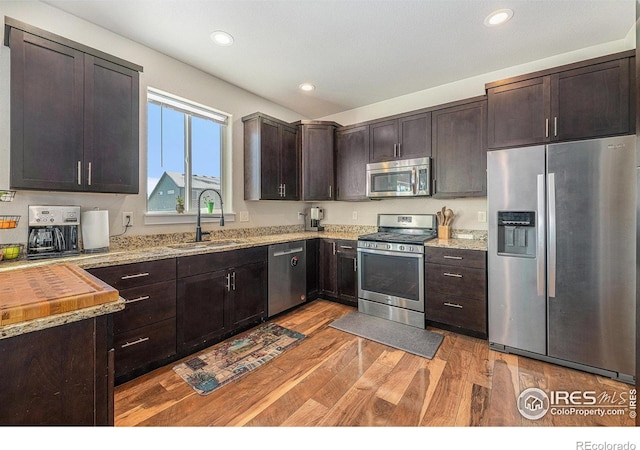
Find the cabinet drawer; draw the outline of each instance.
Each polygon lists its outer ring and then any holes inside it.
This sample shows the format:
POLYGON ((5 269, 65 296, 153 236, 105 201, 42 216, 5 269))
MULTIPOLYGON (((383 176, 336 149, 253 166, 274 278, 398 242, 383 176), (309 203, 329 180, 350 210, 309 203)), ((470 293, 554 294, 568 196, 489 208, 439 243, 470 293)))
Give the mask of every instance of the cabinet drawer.
POLYGON ((148 364, 168 358, 176 354, 176 321, 174 317, 157 323, 124 333, 119 334, 114 337, 115 355, 115 374, 118 376, 125 374, 135 369, 143 367, 148 364))
POLYGON ((176 281, 169 281, 167 282, 159 283, 132 288, 120 291, 120 296, 125 299, 126 303, 125 309, 116 313, 113 315, 114 327, 114 333, 116 334, 135 329, 153 323, 176 316, 176 281))
POLYGON ((173 258, 146 262, 120 265, 102 268, 91 269, 89 272, 111 286, 119 290, 175 279, 176 275, 176 260, 173 258))
POLYGON ((430 247, 425 247, 425 262, 477 268, 486 268, 486 252, 481 250, 470 250, 443 248, 430 247))
POLYGON ((426 319, 462 328, 479 332, 483 334, 487 334, 487 318, 486 303, 471 299, 467 299, 436 293, 428 293, 426 300, 426 319))
POLYGON ((432 291, 451 295, 482 300, 486 299, 486 271, 483 269, 437 264, 425 264, 426 291, 429 293, 432 291))

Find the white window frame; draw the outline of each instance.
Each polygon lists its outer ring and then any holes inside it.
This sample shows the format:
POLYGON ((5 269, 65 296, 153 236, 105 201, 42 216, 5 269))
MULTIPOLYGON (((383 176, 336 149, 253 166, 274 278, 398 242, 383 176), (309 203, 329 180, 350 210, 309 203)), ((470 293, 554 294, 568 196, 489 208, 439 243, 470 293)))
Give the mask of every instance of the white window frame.
MULTIPOLYGON (((232 130, 233 116, 227 113, 155 88, 147 87, 147 99, 145 106, 151 101, 158 104, 163 104, 187 113, 216 121, 225 125, 222 135, 221 164, 221 192, 223 201, 225 222, 235 222, 235 216, 232 203, 232 182, 233 178, 232 161, 232 130)), ((144 221, 145 225, 195 223, 197 214, 196 210, 181 214, 158 211, 146 211, 146 198, 148 198, 146 164, 145 165, 145 208, 144 221)), ((211 215, 201 216, 201 222, 219 222, 220 215, 219 211, 211 215)), ((190 201, 191 191, 185 189, 185 202, 190 201)), ((191 165, 189 163, 185 178, 191 177, 191 165)), ((149 109, 145 107, 145 114, 149 109)))

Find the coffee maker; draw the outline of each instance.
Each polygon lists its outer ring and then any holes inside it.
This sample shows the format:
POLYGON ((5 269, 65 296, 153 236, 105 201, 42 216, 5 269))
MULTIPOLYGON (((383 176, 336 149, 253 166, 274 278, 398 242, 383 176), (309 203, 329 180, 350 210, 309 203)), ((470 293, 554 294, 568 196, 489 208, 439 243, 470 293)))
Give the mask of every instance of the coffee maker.
POLYGON ((34 206, 30 205, 28 209, 28 226, 27 259, 43 259, 75 255, 79 255, 78 232, 80 221, 80 206, 34 206))
POLYGON ((324 212, 323 208, 317 207, 310 207, 305 210, 305 231, 324 231, 324 227, 320 225, 320 221, 324 218, 324 212))

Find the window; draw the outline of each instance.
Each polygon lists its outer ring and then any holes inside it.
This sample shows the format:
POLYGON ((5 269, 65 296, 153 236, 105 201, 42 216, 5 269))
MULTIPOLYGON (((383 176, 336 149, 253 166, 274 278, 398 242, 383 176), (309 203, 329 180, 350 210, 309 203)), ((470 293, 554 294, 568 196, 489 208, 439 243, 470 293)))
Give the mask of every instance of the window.
POLYGON ((222 179, 222 157, 224 153, 226 129, 229 119, 227 115, 204 106, 189 102, 150 88, 147 94, 148 100, 147 207, 148 212, 177 213, 176 205, 180 197, 184 202, 184 211, 195 213, 200 206, 202 213, 207 213, 206 200, 214 202, 216 211, 220 209, 218 196, 212 192, 203 193, 201 205, 198 205, 198 196, 206 189, 214 189, 221 193, 222 179))

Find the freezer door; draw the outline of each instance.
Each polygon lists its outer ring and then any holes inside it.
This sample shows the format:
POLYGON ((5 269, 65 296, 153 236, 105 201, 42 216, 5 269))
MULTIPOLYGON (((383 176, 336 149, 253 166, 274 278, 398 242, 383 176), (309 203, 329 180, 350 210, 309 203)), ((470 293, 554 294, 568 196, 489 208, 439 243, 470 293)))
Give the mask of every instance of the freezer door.
POLYGON ((489 342, 545 355, 546 351, 546 313, 544 212, 545 208, 545 146, 536 146, 488 152, 488 217, 489 227, 488 250, 488 276, 489 342), (501 231, 497 220, 500 211, 524 211, 535 212, 535 231, 532 235, 535 251, 533 255, 507 255, 499 251, 498 233, 506 230, 501 231))
POLYGON ((549 219, 548 252, 548 355, 558 358, 629 375, 635 374, 635 230, 636 183, 635 136, 620 137, 549 145, 547 154, 549 219))

